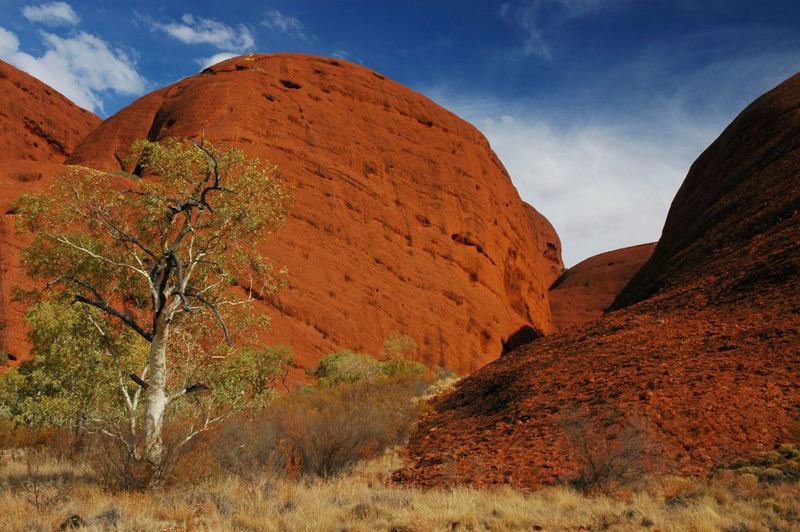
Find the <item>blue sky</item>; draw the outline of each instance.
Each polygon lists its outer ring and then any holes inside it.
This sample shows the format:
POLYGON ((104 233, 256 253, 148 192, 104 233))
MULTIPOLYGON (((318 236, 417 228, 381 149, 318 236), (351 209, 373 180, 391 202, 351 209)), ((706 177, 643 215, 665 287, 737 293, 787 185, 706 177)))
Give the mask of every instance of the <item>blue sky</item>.
POLYGON ((568 266, 597 252, 658 239, 670 203, 693 160, 752 99, 800 69, 800 3, 796 1, 680 0, 515 0, 508 2, 468 1, 336 1, 114 2, 110 1, 30 2, 0 0, 0 57, 44 80, 84 107, 106 117, 144 93, 199 71, 208 61, 239 53, 293 51, 340 57, 369 66, 425 94, 482 129, 505 164, 523 198, 545 214, 560 233, 568 266))

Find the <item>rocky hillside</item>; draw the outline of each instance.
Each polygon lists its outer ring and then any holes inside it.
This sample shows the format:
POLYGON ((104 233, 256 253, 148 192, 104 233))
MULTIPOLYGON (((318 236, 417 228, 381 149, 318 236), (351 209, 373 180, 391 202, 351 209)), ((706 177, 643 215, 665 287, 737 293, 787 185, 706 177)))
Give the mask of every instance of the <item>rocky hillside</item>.
MULTIPOLYGON (((769 449, 788 440, 800 416, 800 136, 800 75, 796 75, 751 104, 695 162, 673 204, 662 237, 653 255, 615 301, 618 310, 585 325, 567 329, 517 349, 462 381, 455 390, 434 402, 436 413, 425 419, 408 447, 413 466, 397 473, 396 480, 424 485, 508 483, 528 488, 578 476, 580 450, 570 443, 562 426, 572 410, 605 426, 611 438, 635 418, 659 453, 650 467, 702 474, 716 464, 769 449)), ((596 437, 589 445, 605 445, 596 437)))
POLYGON ((16 233, 13 207, 20 194, 44 189, 62 169, 60 165, 76 146, 101 121, 97 116, 79 107, 50 87, 5 62, 0 61, 0 351, 16 358, 27 355, 28 345, 23 324, 24 306, 13 301, 13 287, 27 285, 19 260, 19 254, 23 239, 16 233))

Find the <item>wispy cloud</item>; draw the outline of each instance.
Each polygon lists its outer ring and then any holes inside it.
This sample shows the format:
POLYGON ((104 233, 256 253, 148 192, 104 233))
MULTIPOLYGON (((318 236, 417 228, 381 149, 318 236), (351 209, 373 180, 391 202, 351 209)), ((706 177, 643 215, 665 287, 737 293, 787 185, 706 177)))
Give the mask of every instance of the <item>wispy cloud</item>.
POLYGON ((32 22, 41 23, 48 26, 76 26, 80 21, 80 17, 67 2, 54 2, 37 5, 29 5, 22 8, 22 13, 25 18, 32 22))
POLYGON ((199 58, 194 61, 201 66, 201 71, 209 67, 226 60, 241 55, 241 54, 229 52, 221 52, 205 58, 199 58))
POLYGON ((521 2, 504 2, 497 11, 499 17, 505 20, 522 33, 522 44, 507 54, 511 58, 529 57, 533 56, 548 60, 552 58, 552 52, 547 36, 569 20, 585 16, 626 0, 528 0, 521 2))
POLYGON ((46 51, 38 57, 21 50, 19 40, 14 33, 0 26, 0 57, 51 86, 82 107, 98 112, 103 112, 102 94, 108 92, 124 95, 138 95, 144 92, 147 82, 138 72, 134 61, 130 55, 123 50, 112 46, 97 36, 84 32, 79 32, 68 38, 45 32, 40 33, 46 51))
MULTIPOLYGON (((523 199, 532 204, 552 222, 561 237, 565 262, 571 265, 589 256, 613 249, 659 239, 669 207, 692 162, 750 101, 789 76, 800 62, 800 51, 764 51, 764 47, 756 47, 731 56, 698 64, 694 70, 678 72, 667 65, 683 52, 670 42, 643 52, 642 56, 610 73, 607 80, 598 80, 597 99, 576 106, 569 93, 546 100, 524 101, 469 94, 460 87, 422 89, 441 104, 476 125, 484 133, 503 162, 523 199), (612 102, 601 101, 613 93, 619 98, 612 102)), ((686 53, 695 53, 697 43, 722 38, 717 34, 687 37, 686 53)), ((780 36, 770 35, 774 43, 780 36)), ((755 43, 759 37, 749 34, 755 43)))
POLYGON ((151 21, 153 28, 166 34, 186 44, 208 44, 223 50, 247 51, 255 47, 255 39, 249 28, 243 24, 239 24, 234 27, 216 20, 196 16, 192 14, 184 14, 179 21, 173 21, 164 23, 156 21, 151 21))
POLYGON ((274 31, 280 32, 297 39, 310 43, 316 40, 315 36, 307 31, 304 24, 296 17, 285 14, 278 10, 269 10, 264 15, 261 25, 274 31))
POLYGON ((674 123, 659 135, 643 135, 624 126, 590 122, 564 129, 549 121, 529 116, 489 115, 471 117, 475 124, 487 137, 509 172, 523 199, 532 204, 551 221, 561 237, 565 262, 571 265, 586 257, 615 248, 658 240, 670 204, 691 163, 705 143, 714 137, 715 129, 699 125, 674 123))

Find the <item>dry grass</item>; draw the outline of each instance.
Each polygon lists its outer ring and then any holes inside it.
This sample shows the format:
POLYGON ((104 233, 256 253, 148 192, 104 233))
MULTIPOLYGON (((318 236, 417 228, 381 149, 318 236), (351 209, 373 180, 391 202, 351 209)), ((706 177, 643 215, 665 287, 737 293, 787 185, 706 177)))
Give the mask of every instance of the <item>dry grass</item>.
POLYGON ((587 497, 572 489, 554 486, 527 495, 507 488, 488 490, 465 488, 426 491, 388 485, 390 473, 401 465, 397 452, 362 464, 347 474, 330 480, 300 481, 267 479, 254 493, 252 484, 233 477, 222 477, 188 486, 175 486, 148 493, 111 493, 103 490, 74 465, 39 455, 33 466, 24 451, 4 452, 0 458, 0 530, 56 530, 69 516, 78 514, 90 530, 277 530, 424 531, 447 530, 635 530, 690 531, 791 530, 800 528, 800 481, 776 483, 762 482, 751 472, 725 471, 709 481, 693 479, 668 478, 650 482, 648 489, 611 496, 587 497), (40 495, 39 502, 34 501, 36 489, 40 495))

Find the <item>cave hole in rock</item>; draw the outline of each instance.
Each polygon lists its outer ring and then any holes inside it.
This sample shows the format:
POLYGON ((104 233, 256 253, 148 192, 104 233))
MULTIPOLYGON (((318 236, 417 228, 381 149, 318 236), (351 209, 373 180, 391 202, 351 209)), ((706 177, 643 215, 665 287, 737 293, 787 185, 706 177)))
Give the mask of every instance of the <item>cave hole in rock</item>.
POLYGON ((502 351, 501 356, 510 352, 517 348, 532 342, 543 336, 542 334, 530 325, 524 325, 502 342, 502 351))
POLYGON ((294 90, 302 88, 301 87, 301 85, 290 80, 280 80, 280 83, 285 87, 289 89, 294 89, 294 90))

